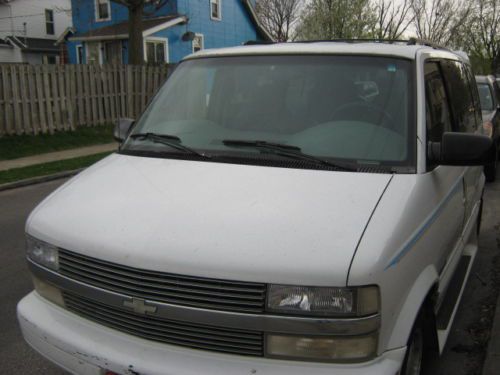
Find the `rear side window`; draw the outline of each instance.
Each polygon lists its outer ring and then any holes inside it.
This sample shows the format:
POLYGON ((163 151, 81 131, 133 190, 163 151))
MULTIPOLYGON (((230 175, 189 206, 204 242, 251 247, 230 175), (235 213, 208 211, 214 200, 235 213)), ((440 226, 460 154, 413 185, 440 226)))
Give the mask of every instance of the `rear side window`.
POLYGON ((425 64, 425 83, 426 105, 426 115, 427 141, 437 142, 441 142, 443 133, 452 131, 452 124, 447 95, 444 82, 439 64, 435 62, 429 62, 425 64))
POLYGON ((488 111, 492 111, 494 107, 493 96, 490 86, 486 83, 479 83, 478 86, 479 93, 481 105, 482 110, 488 111))
POLYGON ((454 125, 456 130, 462 132, 475 132, 477 128, 477 120, 480 116, 476 109, 479 105, 479 100, 477 100, 478 104, 476 106, 473 94, 473 89, 477 95, 477 88, 471 87, 470 83, 469 74, 466 67, 460 62, 456 61, 446 61, 441 64, 446 79, 447 91, 450 95, 450 101, 454 125))
POLYGON ((496 104, 500 102, 500 88, 496 80, 493 82, 494 94, 494 100, 496 105, 497 105, 499 104, 496 104))
POLYGON ((475 131, 482 126, 482 116, 481 105, 477 86, 475 78, 470 65, 463 64, 464 69, 466 70, 468 79, 469 87, 470 88, 474 103, 474 107, 475 123, 476 124, 475 131))

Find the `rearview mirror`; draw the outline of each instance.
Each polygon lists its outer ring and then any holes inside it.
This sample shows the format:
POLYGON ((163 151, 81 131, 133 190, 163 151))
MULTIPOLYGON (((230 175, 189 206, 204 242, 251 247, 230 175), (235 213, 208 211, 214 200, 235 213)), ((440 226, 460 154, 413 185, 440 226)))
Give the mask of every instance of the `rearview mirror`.
POLYGON ((442 165, 457 166, 477 166, 484 165, 491 162, 494 156, 494 150, 492 140, 488 137, 483 135, 466 133, 447 132, 443 134, 441 142, 430 142, 428 149, 428 158, 431 162, 442 165))
POLYGON ((120 118, 122 119, 118 119, 115 125, 113 135, 114 139, 118 142, 121 143, 125 140, 129 133, 135 121, 134 119, 126 118, 120 118))

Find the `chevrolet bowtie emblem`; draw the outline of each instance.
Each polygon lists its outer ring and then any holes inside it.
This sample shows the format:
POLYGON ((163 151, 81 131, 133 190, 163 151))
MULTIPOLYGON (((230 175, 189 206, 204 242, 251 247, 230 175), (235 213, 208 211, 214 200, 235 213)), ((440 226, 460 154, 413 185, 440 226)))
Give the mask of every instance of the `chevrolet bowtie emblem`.
POLYGON ((124 306, 131 309, 136 313, 143 315, 156 313, 158 307, 154 306, 148 305, 146 301, 142 299, 136 298, 131 298, 131 300, 127 300, 123 302, 123 306, 124 306))

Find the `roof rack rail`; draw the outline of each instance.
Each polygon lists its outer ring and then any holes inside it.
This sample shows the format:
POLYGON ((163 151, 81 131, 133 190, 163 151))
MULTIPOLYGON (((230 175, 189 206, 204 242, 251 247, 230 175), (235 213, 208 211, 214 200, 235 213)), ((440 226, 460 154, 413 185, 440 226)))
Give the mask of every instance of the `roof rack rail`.
MULTIPOLYGON (((348 39, 330 39, 308 40, 302 40, 292 42, 294 43, 354 43, 379 43, 394 44, 417 45, 431 47, 435 49, 450 51, 450 49, 437 43, 427 40, 413 37, 408 39, 372 39, 368 38, 348 39)), ((264 45, 277 44, 282 42, 268 41, 264 41, 250 40, 246 42, 245 41, 244 45, 264 45)))
POLYGON ((431 47, 435 49, 438 49, 445 50, 449 51, 450 50, 446 47, 432 41, 411 37, 407 42, 408 45, 419 45, 431 47))
POLYGON ((350 39, 342 38, 340 39, 334 39, 312 40, 305 40, 295 41, 295 43, 316 43, 325 42, 352 43, 363 43, 367 42, 380 43, 394 44, 395 43, 405 43, 409 42, 407 40, 391 39, 382 39, 364 38, 350 39))
POLYGON ((253 40, 249 40, 245 42, 242 44, 246 46, 257 45, 267 45, 274 44, 277 42, 271 41, 265 41, 253 40))

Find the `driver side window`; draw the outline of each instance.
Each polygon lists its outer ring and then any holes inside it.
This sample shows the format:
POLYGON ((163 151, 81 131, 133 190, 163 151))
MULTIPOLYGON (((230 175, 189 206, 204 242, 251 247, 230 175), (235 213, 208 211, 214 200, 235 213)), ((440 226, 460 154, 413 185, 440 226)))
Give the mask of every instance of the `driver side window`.
POLYGON ((447 95, 443 78, 438 62, 429 62, 425 64, 425 84, 426 106, 426 114, 427 142, 441 142, 441 140, 443 133, 452 131, 452 125, 447 95))

